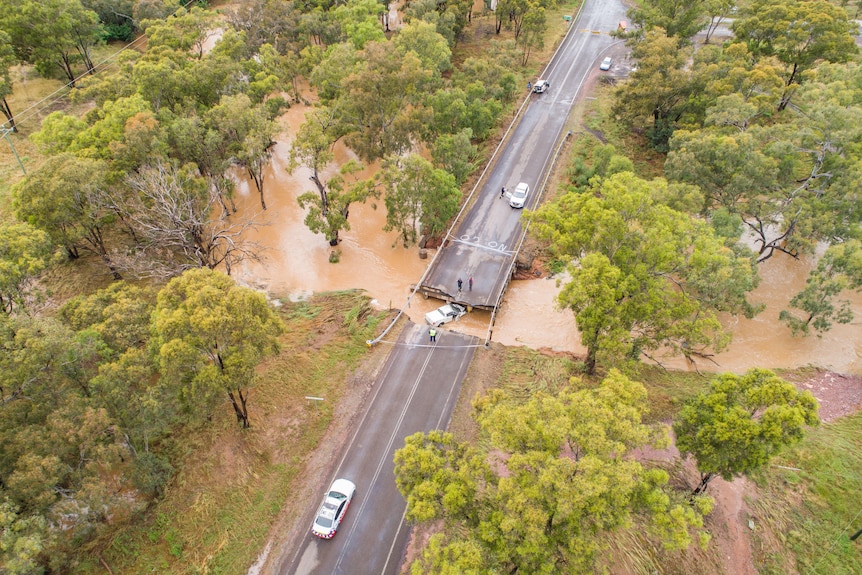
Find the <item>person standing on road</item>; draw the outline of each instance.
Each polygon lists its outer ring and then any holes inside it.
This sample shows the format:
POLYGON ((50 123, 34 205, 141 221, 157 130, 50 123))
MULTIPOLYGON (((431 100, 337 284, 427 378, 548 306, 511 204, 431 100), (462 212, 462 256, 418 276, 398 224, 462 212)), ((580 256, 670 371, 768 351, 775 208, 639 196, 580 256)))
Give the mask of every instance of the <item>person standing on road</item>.
POLYGON ((436 334, 437 336, 436 328, 432 326, 429 330, 429 333, 430 343, 436 343, 436 334))
POLYGON ((462 287, 463 283, 462 279, 460 277, 457 279, 457 283, 458 291, 460 292, 462 291, 462 287))
POLYGON ((473 278, 471 275, 468 280, 469 291, 472 291, 473 285, 473 278))
POLYGON ((505 196, 506 190, 505 186, 501 188, 500 198, 502 199, 505 196))

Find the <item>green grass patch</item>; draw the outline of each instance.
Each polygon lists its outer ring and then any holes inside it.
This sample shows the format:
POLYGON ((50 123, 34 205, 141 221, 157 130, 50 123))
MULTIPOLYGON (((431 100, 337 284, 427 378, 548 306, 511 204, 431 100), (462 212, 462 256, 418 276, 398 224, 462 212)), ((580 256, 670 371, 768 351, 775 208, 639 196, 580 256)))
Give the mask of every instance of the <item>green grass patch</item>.
POLYGON ((643 136, 631 131, 630 127, 617 121, 612 113, 615 85, 598 83, 594 92, 594 99, 589 100, 583 116, 583 130, 577 139, 586 139, 585 145, 588 149, 601 144, 603 140, 616 148, 617 152, 631 159, 634 164, 636 175, 649 179, 663 175, 664 155, 652 150, 643 136))
POLYGON ((708 373, 700 374, 688 372, 665 370, 655 366, 642 365, 634 379, 644 384, 648 391, 649 411, 645 421, 650 423, 672 420, 682 407, 685 402, 707 389, 713 374, 708 373))
POLYGON ((789 566, 800 573, 811 574, 848 575, 862 573, 862 548, 859 541, 853 542, 848 538, 862 527, 860 520, 862 484, 862 412, 811 430, 800 444, 788 450, 768 467, 753 476, 762 494, 751 504, 757 520, 768 528, 763 532, 755 531, 757 562, 764 567, 759 572, 766 575, 787 573, 789 566))
MULTIPOLYGON (((137 523, 126 526, 108 540, 97 541, 102 557, 115 573, 134 574, 156 573, 173 574, 237 574, 246 572, 264 546, 287 498, 294 491, 308 454, 318 446, 333 420, 334 410, 351 377, 369 351, 365 341, 371 338, 385 313, 374 311, 363 292, 353 291, 317 295, 309 301, 284 304, 279 311, 287 327, 280 354, 264 363, 259 372, 259 380, 251 395, 249 406, 252 428, 245 430, 239 429, 227 401, 204 429, 183 431, 175 440, 174 466, 179 470, 167 487, 166 496, 137 523), (319 405, 311 405, 303 398, 307 395, 325 396, 328 400, 319 405)), ((102 573, 105 569, 93 558, 83 557, 78 573, 102 573)))

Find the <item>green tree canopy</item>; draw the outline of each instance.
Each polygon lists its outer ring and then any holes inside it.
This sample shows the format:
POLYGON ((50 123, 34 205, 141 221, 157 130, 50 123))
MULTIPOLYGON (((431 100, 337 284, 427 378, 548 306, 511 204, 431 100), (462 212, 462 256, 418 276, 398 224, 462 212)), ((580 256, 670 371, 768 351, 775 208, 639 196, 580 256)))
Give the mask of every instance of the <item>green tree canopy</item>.
POLYGON ((10 129, 14 132, 18 131, 11 108, 8 103, 7 98, 13 93, 13 85, 10 70, 18 61, 11 44, 11 39, 6 32, 0 29, 0 108, 7 120, 10 129))
POLYGON ((8 33, 18 58, 22 61, 33 63, 42 74, 47 76, 50 72, 59 68, 70 86, 75 86, 78 73, 76 64, 82 61, 87 72, 93 73, 94 67, 91 57, 91 49, 99 40, 100 26, 97 14, 83 6, 80 0, 0 0, 0 28, 8 33))
POLYGON ((0 505, 0 562, 3 566, 4 572, 9 575, 34 575, 42 572, 41 556, 45 551, 45 541, 48 537, 46 523, 43 517, 37 515, 29 516, 19 514, 20 509, 9 501, 2 501, 0 505))
POLYGON ((11 313, 15 307, 25 307, 25 302, 30 290, 31 282, 43 271, 56 261, 56 245, 51 240, 48 234, 25 223, 14 223, 12 224, 0 224, 0 312, 11 313))
POLYGON ((208 38, 216 34, 216 13, 194 5, 189 11, 184 8, 179 9, 166 19, 143 20, 140 25, 145 31, 148 38, 148 48, 165 47, 182 52, 187 52, 197 59, 203 58, 205 44, 208 38))
POLYGON ((632 56, 637 62, 638 70, 632 74, 630 81, 621 84, 614 95, 613 113, 634 127, 645 129, 653 147, 659 151, 666 151, 667 142, 676 126, 691 105, 689 99, 691 94, 698 91, 698 84, 688 63, 692 55, 691 49, 681 49, 674 38, 668 37, 662 29, 655 28, 648 31, 643 39, 632 48, 632 56))
POLYGON ((120 279, 119 271, 109 252, 105 233, 115 220, 115 214, 108 208, 111 204, 109 184, 106 180, 107 166, 104 162, 79 158, 69 154, 62 154, 48 159, 37 171, 30 174, 13 188, 15 211, 18 218, 47 233, 55 244, 63 246, 70 257, 77 258, 80 250, 86 250, 98 256, 110 270, 116 279, 120 279))
POLYGON ((334 9, 334 14, 348 40, 356 49, 361 50, 370 42, 385 42, 386 38, 381 23, 381 15, 388 10, 385 5, 378 0, 348 0, 347 2, 338 6, 334 9))
POLYGON ((851 34, 857 25, 849 21, 845 8, 824 0, 756 0, 746 5, 732 25, 735 40, 746 44, 754 57, 775 56, 784 66, 785 90, 778 104, 778 109, 784 109, 788 104, 797 86, 804 81, 806 71, 812 69, 818 61, 846 62, 859 51, 851 34))
POLYGON ((849 291, 862 289, 862 243, 856 239, 830 246, 819 260, 817 266, 809 275, 805 288, 790 300, 791 306, 802 311, 805 315, 801 318, 791 310, 784 309, 778 317, 790 327, 794 335, 808 335, 812 327, 817 333, 828 331, 834 322, 843 324, 850 323, 854 317, 850 301, 846 299, 836 299, 849 291))
POLYGON ((278 350, 278 337, 284 328, 262 294, 236 285, 228 275, 205 268, 188 271, 171 281, 159 293, 152 325, 152 348, 158 355, 160 373, 167 381, 176 386, 189 409, 205 417, 219 397, 227 393, 239 423, 245 428, 250 425, 247 403, 249 390, 254 384, 256 366, 262 359, 278 350))
POLYGON ((628 15, 632 22, 638 30, 649 31, 654 28, 661 28, 667 36, 673 38, 680 44, 689 42, 709 22, 708 11, 708 3, 702 0, 695 1, 675 0, 637 0, 632 8, 628 9, 628 15))
POLYGON ((472 130, 467 127, 454 134, 444 134, 439 136, 434 143, 431 153, 435 166, 444 169, 455 177, 456 185, 461 186, 476 167, 478 157, 478 148, 471 142, 472 130))
POLYGON ((420 156, 412 154, 404 158, 390 158, 385 161, 382 172, 382 179, 384 190, 384 200, 387 207, 387 221, 384 231, 398 230, 405 247, 416 242, 420 233, 435 236, 444 231, 448 223, 457 211, 461 197, 454 176, 441 169, 437 168, 420 156))
POLYGON ((432 24, 420 20, 410 23, 401 28, 393 40, 398 52, 403 55, 410 51, 417 55, 425 68, 441 73, 445 72, 451 68, 451 50, 444 37, 437 32, 436 27, 432 24))
POLYGON ((662 348, 691 357, 710 349, 721 350, 730 338, 717 319, 717 312, 752 315, 757 310, 747 302, 746 296, 758 283, 753 259, 744 253, 736 253, 725 245, 708 224, 656 202, 654 198, 667 195, 664 180, 644 181, 627 171, 596 182, 589 191, 567 193, 555 202, 541 207, 534 215, 538 235, 551 243, 558 256, 573 263, 569 266, 572 278, 559 295, 559 303, 574 312, 583 343, 588 349, 586 368, 592 374, 599 357, 613 365, 638 359, 642 353, 662 348))
POLYGON ((150 288, 137 286, 120 281, 116 282, 90 295, 73 297, 60 308, 60 316, 74 331, 91 330, 99 335, 103 342, 116 354, 124 352, 130 348, 141 348, 149 337, 150 317, 155 305, 155 291, 150 288))
POLYGON ((408 437, 404 447, 395 453, 396 483, 408 502, 407 518, 417 521, 445 520, 444 533, 436 537, 414 564, 412 573, 582 573, 593 567, 604 537, 627 523, 634 512, 651 518, 650 527, 669 548, 686 548, 691 542, 692 533, 702 527, 702 515, 711 508, 710 500, 698 500, 696 508, 685 504, 667 488, 668 475, 662 470, 646 468, 626 455, 630 449, 658 440, 662 435, 642 423, 646 394, 644 387, 613 370, 597 389, 578 389, 577 383, 555 395, 539 393, 522 403, 497 390, 477 403, 478 421, 486 440, 486 451, 455 441, 451 434, 435 431, 408 437))
POLYGON ((709 390, 699 395, 684 406, 674 424, 676 444, 681 454, 694 456, 702 479, 693 494, 701 494, 717 475, 729 481, 736 476, 744 475, 764 465, 784 447, 796 443, 803 437, 804 427, 819 424, 817 401, 809 391, 800 391, 768 370, 752 369, 742 376, 726 373, 717 377, 711 382, 709 390))
POLYGON ((401 55, 392 42, 368 42, 360 54, 360 58, 354 68, 348 71, 342 71, 344 89, 340 101, 347 142, 362 160, 369 161, 404 152, 411 145, 411 136, 416 130, 412 122, 410 107, 421 100, 424 94, 433 89, 439 80, 435 70, 426 67, 414 51, 408 51, 401 55))
POLYGON ((728 96, 707 112, 707 117, 717 124, 699 130, 681 131, 672 138, 664 172, 670 180, 700 186, 707 200, 702 211, 706 216, 721 208, 739 217, 758 245, 759 261, 767 259, 777 251, 796 256, 799 252, 814 253, 818 242, 834 243, 858 235, 858 223, 862 218, 858 184, 860 166, 853 151, 862 131, 862 91, 856 88, 862 76, 862 67, 853 64, 822 64, 796 92, 797 109, 787 110, 769 123, 750 122, 758 113, 759 105, 750 105, 748 113, 742 110, 747 104, 737 96, 728 96), (726 106, 732 98, 737 103, 726 106))

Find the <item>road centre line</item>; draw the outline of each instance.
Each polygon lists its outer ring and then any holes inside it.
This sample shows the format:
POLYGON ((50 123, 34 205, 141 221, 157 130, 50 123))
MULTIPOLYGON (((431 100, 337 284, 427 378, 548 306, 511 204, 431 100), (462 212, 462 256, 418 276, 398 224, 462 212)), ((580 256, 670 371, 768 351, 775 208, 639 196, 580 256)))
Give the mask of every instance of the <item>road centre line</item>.
MULTIPOLYGON (((409 395, 404 403, 382 456, 378 463, 375 473, 369 485, 375 485, 384 465, 389 461, 388 454, 395 440, 396 436, 414 396, 419 387, 419 383, 427 370, 433 354, 433 349, 427 355, 418 374, 415 379, 409 395)), ((337 560, 334 571, 337 572, 340 565, 349 547, 350 542, 356 530, 351 530, 346 543, 342 547, 337 560)), ((367 495, 363 500, 356 515, 361 515, 362 511, 369 499, 367 495)), ((424 330, 419 330, 416 337, 424 337, 424 330)))

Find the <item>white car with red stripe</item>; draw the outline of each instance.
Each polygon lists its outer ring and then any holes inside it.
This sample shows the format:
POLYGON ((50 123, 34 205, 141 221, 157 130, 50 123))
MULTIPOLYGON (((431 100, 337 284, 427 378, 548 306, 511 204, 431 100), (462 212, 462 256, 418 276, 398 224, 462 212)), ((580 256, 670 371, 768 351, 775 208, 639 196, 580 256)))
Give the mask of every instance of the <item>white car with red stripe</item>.
POLYGON ((317 514, 312 527, 312 533, 320 538, 331 539, 335 534, 344 517, 356 490, 355 484, 347 479, 336 479, 329 489, 317 514))

